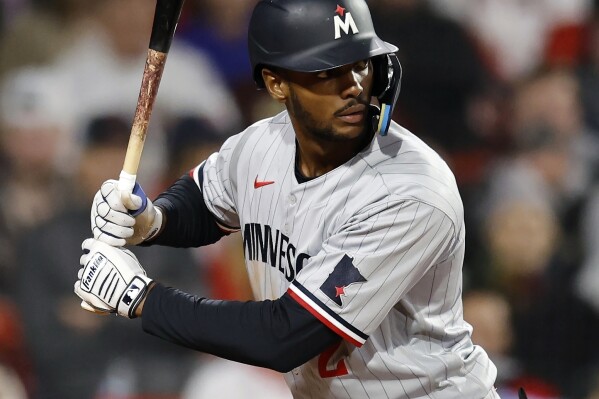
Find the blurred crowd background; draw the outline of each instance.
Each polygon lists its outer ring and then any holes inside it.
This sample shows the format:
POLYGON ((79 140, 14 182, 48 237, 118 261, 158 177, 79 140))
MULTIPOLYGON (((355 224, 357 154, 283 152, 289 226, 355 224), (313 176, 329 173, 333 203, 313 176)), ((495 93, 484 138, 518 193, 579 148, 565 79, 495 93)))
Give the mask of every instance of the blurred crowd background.
MULTIPOLYGON (((599 399, 599 0, 369 0, 379 37, 398 45, 405 76, 394 119, 422 138, 443 156, 455 173, 466 209, 467 251, 464 268, 464 314, 474 328, 473 340, 485 348, 498 368, 497 388, 504 399, 516 398, 516 388, 525 386, 531 398, 599 399)), ((89 235, 89 209, 93 195, 105 179, 119 177, 142 75, 155 2, 148 0, 1 0, 0 17, 0 399, 137 399, 290 398, 279 374, 240 365, 174 347, 142 332, 138 320, 94 316, 82 310, 73 291, 82 240, 89 235)), ((257 120, 282 109, 262 91, 257 91, 252 80, 246 45, 247 21, 255 0, 187 0, 166 67, 150 125, 138 178, 151 198, 219 147, 223 140, 257 120)), ((135 251, 151 277, 196 294, 226 299, 250 300, 239 237, 230 237, 215 245, 195 251, 145 247, 135 251)))

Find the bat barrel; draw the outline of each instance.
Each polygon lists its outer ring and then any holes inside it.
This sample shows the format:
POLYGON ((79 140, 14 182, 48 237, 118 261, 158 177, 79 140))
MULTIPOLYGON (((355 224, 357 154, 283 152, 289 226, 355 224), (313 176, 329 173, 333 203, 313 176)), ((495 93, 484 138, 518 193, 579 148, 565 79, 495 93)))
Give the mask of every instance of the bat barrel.
POLYGON ((155 11, 152 33, 151 35, 149 48, 156 51, 164 53, 168 53, 181 12, 184 0, 157 0, 156 13, 155 11))

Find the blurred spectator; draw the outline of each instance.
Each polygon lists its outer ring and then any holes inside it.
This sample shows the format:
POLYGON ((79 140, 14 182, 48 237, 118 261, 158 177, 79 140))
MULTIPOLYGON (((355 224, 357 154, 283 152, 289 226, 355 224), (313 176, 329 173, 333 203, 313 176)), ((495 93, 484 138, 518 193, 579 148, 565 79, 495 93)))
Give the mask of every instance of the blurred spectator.
POLYGON ((213 126, 211 122, 205 119, 192 116, 183 116, 171 122, 168 127, 166 144, 167 150, 167 159, 165 171, 165 188, 169 186, 182 175, 187 173, 199 163, 218 150, 224 141, 225 138, 219 133, 218 129, 213 126))
POLYGON ((250 79, 252 73, 247 46, 247 30, 250 14, 257 0, 234 0, 227 2, 216 0, 192 0, 191 5, 192 10, 191 14, 178 29, 178 33, 182 39, 205 52, 213 61, 229 85, 233 88, 240 84, 246 84, 250 79))
POLYGON ((245 126, 269 115, 273 105, 265 91, 258 91, 252 79, 252 74, 247 45, 247 27, 251 11, 258 0, 236 0, 225 2, 218 0, 192 0, 190 14, 179 29, 179 34, 181 38, 195 48, 199 49, 210 57, 218 70, 222 72, 229 87, 234 93, 241 108, 245 126))
MULTIPOLYGON (((136 324, 112 317, 99 318, 81 309, 78 298, 73 294, 73 281, 76 277, 82 239, 89 237, 89 206, 93 196, 104 180, 118 175, 129 135, 128 123, 115 117, 102 117, 91 122, 86 133, 86 146, 75 175, 76 179, 64 211, 40 226, 25 233, 18 247, 18 278, 16 282, 17 300, 24 324, 26 341, 32 355, 37 381, 36 398, 84 399, 89 398, 133 398, 137 395, 147 398, 178 394, 195 360, 194 354, 144 334, 136 324)), ((201 293, 199 269, 193 266, 190 253, 162 247, 133 249, 136 255, 146 263, 148 272, 158 276, 169 284, 186 287, 192 292, 201 293)))
POLYGON ((463 150, 477 146, 485 138, 477 137, 478 132, 472 131, 468 125, 468 106, 478 95, 482 95, 491 80, 490 74, 479 55, 474 43, 461 26, 456 23, 433 12, 425 2, 412 0, 382 0, 372 4, 372 12, 374 21, 382 38, 387 41, 399 43, 400 48, 398 54, 406 78, 403 82, 397 109, 397 119, 408 128, 419 133, 426 142, 444 153, 463 150))
POLYGON ((570 260, 564 257, 564 247, 557 218, 548 204, 541 196, 532 192, 533 186, 504 186, 504 196, 496 199, 495 205, 488 210, 487 229, 490 271, 489 284, 504 294, 513 310, 514 330, 514 341, 513 354, 522 366, 525 375, 553 383, 567 396, 582 382, 575 380, 589 365, 595 355, 588 349, 594 333, 593 318, 587 307, 572 296, 572 276, 574 269, 570 260))
MULTIPOLYGON (((4 80, 0 94, 0 147, 4 163, 0 177, 0 228, 2 235, 0 247, 2 262, 8 264, 16 264, 12 253, 13 245, 24 230, 39 224, 54 216, 64 202, 66 181, 57 171, 61 156, 66 148, 66 138, 71 135, 72 123, 69 113, 71 104, 60 94, 60 86, 44 71, 34 68, 27 68, 11 74, 4 80)), ((3 270, 4 279, 10 280, 11 270, 3 270)))
POLYGON ((588 370, 599 357, 597 346, 591 343, 599 333, 599 316, 576 292, 576 277, 580 264, 586 258, 580 241, 596 236, 597 224, 585 233, 580 227, 585 223, 593 225, 580 210, 595 197, 590 190, 599 153, 595 141, 582 122, 576 82, 568 71, 550 70, 524 82, 517 90, 514 111, 514 142, 517 153, 513 158, 498 166, 490 178, 490 197, 497 206, 487 209, 490 222, 487 229, 495 273, 494 278, 513 304, 515 312, 516 343, 514 351, 529 372, 555 384, 567 397, 582 397, 589 378, 588 370), (520 200, 519 211, 505 213, 513 199, 520 200))
POLYGON ((516 87, 512 123, 514 154, 496 165, 489 178, 488 200, 481 213, 485 221, 486 241, 492 273, 488 281, 503 292, 513 308, 515 335, 514 354, 521 362, 527 373, 555 384, 566 397, 582 397, 589 369, 598 357, 597 346, 591 343, 599 333, 599 321, 596 313, 576 295, 575 276, 583 258, 581 223, 581 207, 588 201, 599 150, 593 136, 583 122, 577 83, 570 71, 561 69, 547 69, 525 80, 516 87))
POLYGON ((496 382, 496 387, 501 388, 512 379, 518 376, 521 370, 518 363, 510 356, 513 339, 511 308, 507 300, 500 295, 491 291, 484 291, 471 291, 465 294, 463 299, 464 309, 464 319, 473 326, 473 342, 483 347, 488 354, 498 370, 498 376, 496 382))
MULTIPOLYGON (((546 63, 548 55, 555 61, 562 63, 568 60, 572 63, 582 50, 576 39, 568 43, 578 48, 557 48, 552 46, 553 42, 561 39, 560 35, 564 32, 578 32, 583 26, 589 12, 592 0, 542 0, 532 1, 510 0, 482 0, 478 1, 462 0, 428 0, 437 9, 464 25, 477 37, 484 47, 486 56, 493 62, 499 75, 507 82, 523 78, 546 63), (547 49, 552 50, 547 54, 547 49)), ((581 33, 573 33, 578 37, 581 33)))
MULTIPOLYGON (((116 0, 88 3, 93 10, 92 18, 80 33, 76 42, 58 56, 53 68, 67 96, 75 101, 71 113, 77 118, 78 126, 82 126, 91 118, 99 114, 114 114, 132 120, 139 91, 148 45, 155 4, 144 0, 133 0, 125 2, 116 0)), ((228 90, 220 75, 207 57, 175 40, 169 52, 166 66, 154 107, 144 150, 144 158, 139 175, 143 186, 152 194, 153 188, 147 180, 149 176, 159 176, 166 155, 164 151, 165 127, 173 117, 192 115, 209 120, 224 137, 236 129, 240 120, 240 114, 234 98, 228 90)))
POLYGON ((54 209, 56 204, 51 199, 57 197, 50 192, 57 187, 53 185, 57 177, 56 171, 64 152, 67 140, 72 134, 72 119, 69 112, 72 105, 60 94, 60 87, 47 72, 39 69, 29 68, 18 71, 7 78, 3 85, 0 101, 0 121, 2 130, 1 143, 7 166, 4 178, 8 180, 4 187, 4 197, 12 196, 10 203, 13 210, 7 217, 15 220, 14 224, 26 226, 42 220, 54 209))
POLYGON ((522 175, 502 176, 495 181, 496 189, 491 195, 490 203, 485 209, 484 223, 485 241, 489 254, 490 274, 487 278, 488 283, 498 288, 509 297, 518 309, 526 307, 538 292, 531 288, 536 286, 538 279, 546 273, 546 269, 555 253, 561 231, 558 219, 544 194, 534 180, 523 174, 522 175))
POLYGON ((511 307, 507 299, 500 294, 492 291, 479 290, 466 293, 464 297, 464 316, 466 321, 473 326, 473 343, 483 346, 499 370, 495 386, 502 399, 518 399, 518 389, 525 386, 529 399, 559 399, 558 389, 549 382, 540 379, 526 374, 521 364, 512 354, 512 348, 514 336, 511 307))
MULTIPOLYGON (((599 163, 599 141, 584 123, 577 81, 571 71, 562 69, 547 69, 522 82, 516 89, 511 129, 515 155, 513 159, 496 168, 494 175, 528 175, 529 180, 535 180, 557 213, 563 226, 568 234, 575 234, 579 218, 580 207, 586 201, 599 163)), ((491 187, 496 179, 490 175, 491 187)))
MULTIPOLYGON (((548 69, 532 76, 517 87, 513 117, 514 144, 519 154, 516 161, 503 170, 499 168, 495 173, 528 176, 529 184, 537 184, 544 194, 556 214, 561 228, 563 245, 561 249, 571 268, 577 270, 586 259, 590 260, 582 244, 584 240, 588 240, 597 235, 597 226, 583 230, 583 211, 585 204, 594 202, 598 193, 591 190, 599 168, 599 142, 597 134, 592 132, 584 123, 578 83, 571 70, 559 69, 548 69)), ((494 180, 491 176, 491 186, 494 180)))
POLYGON ((584 386, 583 376, 598 355, 593 337, 599 335, 599 320, 589 307, 575 296, 573 283, 579 258, 571 248, 570 238, 565 235, 541 172, 530 165, 543 166, 546 171, 563 171, 562 146, 556 146, 551 137, 545 136, 546 140, 537 141, 535 147, 529 147, 519 155, 519 160, 508 162, 502 168, 503 174, 495 174, 491 182, 492 188, 488 205, 485 209, 486 243, 489 253, 489 269, 488 284, 503 293, 513 309, 515 338, 513 354, 521 363, 526 373, 556 385, 566 397, 580 395, 580 388, 584 386))
POLYGON ((32 65, 40 66, 51 62, 59 51, 63 49, 74 37, 73 25, 80 18, 86 2, 82 0, 4 0, 0 6, 0 52, 11 56, 0 57, 0 76, 15 69, 32 65))

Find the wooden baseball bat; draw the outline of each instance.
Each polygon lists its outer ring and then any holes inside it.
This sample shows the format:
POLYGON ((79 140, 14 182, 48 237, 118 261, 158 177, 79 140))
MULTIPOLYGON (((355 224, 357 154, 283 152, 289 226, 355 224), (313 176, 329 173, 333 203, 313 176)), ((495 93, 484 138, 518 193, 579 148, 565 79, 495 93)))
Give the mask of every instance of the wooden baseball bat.
POLYGON ((181 13, 184 0, 157 0, 151 35, 149 47, 146 60, 138 99, 125 158, 118 185, 119 190, 132 192, 135 185, 137 173, 146 137, 147 130, 153 106, 159 87, 167 56, 181 13))

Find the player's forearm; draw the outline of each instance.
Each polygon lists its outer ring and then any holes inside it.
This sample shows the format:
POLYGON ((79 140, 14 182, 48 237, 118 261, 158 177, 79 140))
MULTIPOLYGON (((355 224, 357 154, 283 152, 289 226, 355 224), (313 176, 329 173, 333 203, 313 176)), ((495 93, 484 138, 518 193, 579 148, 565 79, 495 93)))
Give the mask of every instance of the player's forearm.
POLYGON ((232 360, 284 372, 299 366, 314 357, 333 344, 342 339, 315 318, 290 297, 286 295, 276 301, 244 302, 210 300, 189 295, 157 284, 148 295, 140 310, 142 315, 144 331, 183 346, 232 360))
POLYGON ((197 186, 191 177, 185 175, 170 187, 155 200, 154 205, 160 208, 163 216, 163 221, 160 233, 152 240, 141 245, 162 245, 174 247, 196 247, 216 242, 226 234, 219 228, 204 202, 201 190, 197 186))

